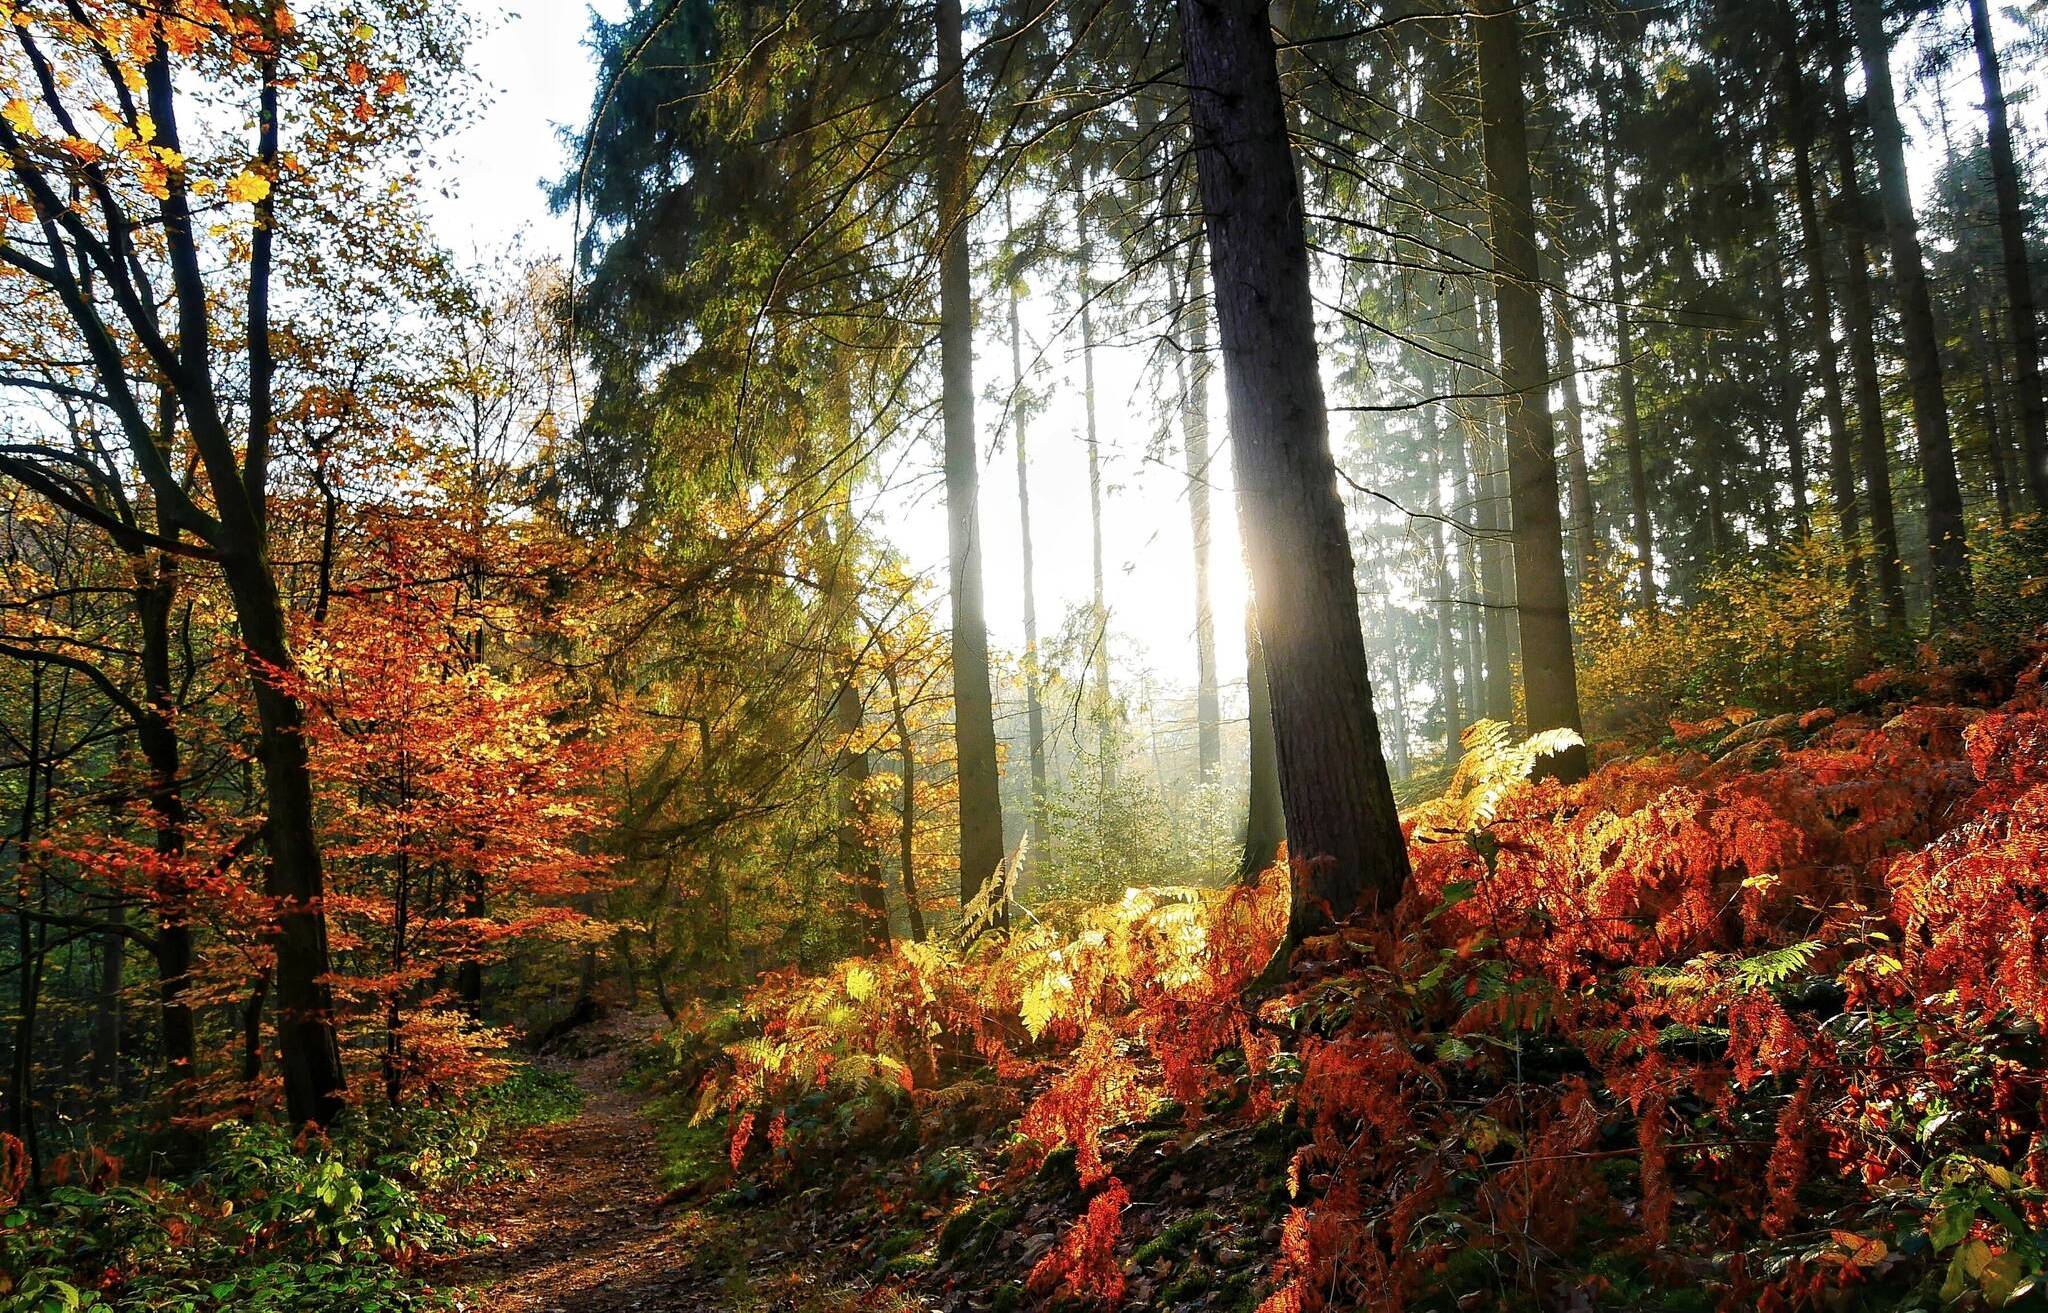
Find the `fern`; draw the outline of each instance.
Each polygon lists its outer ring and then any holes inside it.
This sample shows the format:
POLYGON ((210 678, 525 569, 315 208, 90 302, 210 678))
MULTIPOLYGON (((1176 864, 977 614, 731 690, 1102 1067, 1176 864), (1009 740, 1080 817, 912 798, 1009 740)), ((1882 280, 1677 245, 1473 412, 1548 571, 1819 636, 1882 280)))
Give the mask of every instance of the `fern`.
POLYGON ((1502 801, 1529 778, 1539 760, 1584 743, 1575 731, 1560 728, 1542 731, 1518 743, 1513 741, 1511 727, 1500 721, 1480 720, 1467 727, 1461 735, 1462 755, 1442 796, 1413 808, 1409 813, 1418 831, 1432 831, 1442 835, 1456 835, 1483 829, 1495 819, 1502 801))

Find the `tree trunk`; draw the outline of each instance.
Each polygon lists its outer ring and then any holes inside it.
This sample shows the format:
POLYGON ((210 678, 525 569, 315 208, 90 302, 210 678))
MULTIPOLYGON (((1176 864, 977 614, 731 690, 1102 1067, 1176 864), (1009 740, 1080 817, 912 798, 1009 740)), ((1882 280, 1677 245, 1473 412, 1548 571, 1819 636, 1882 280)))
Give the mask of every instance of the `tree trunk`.
POLYGON ((1563 399, 1572 532, 1577 581, 1581 584, 1599 568, 1599 545, 1591 487, 1582 403, 1578 388, 1578 359, 1573 311, 1566 293, 1561 288, 1554 296, 1553 303, 1558 342, 1557 359, 1563 399))
POLYGON ((1969 617, 1972 603, 1965 520, 1950 431, 1937 328, 1904 156, 1904 133, 1898 118, 1889 62, 1890 46, 1877 0, 1850 0, 1866 77, 1865 105, 1871 126, 1901 322, 1927 516, 1932 620, 1937 633, 1969 617))
POLYGON ((1199 771, 1204 780, 1212 779, 1221 764, 1221 719, 1215 630, 1210 574, 1211 524, 1211 444, 1209 430, 1208 384, 1210 373, 1207 306, 1202 294, 1201 245, 1198 241, 1190 251, 1191 273, 1188 284, 1190 307, 1189 329, 1191 366, 1184 390, 1183 434, 1195 588, 1195 641, 1197 661, 1197 734, 1199 771))
MULTIPOLYGON (((1509 0, 1483 0, 1475 21, 1489 222, 1502 361, 1503 409, 1513 520, 1513 542, 1527 725, 1531 732, 1581 728, 1564 561, 1555 442, 1550 412, 1523 90, 1519 17, 1509 0)), ((1588 758, 1582 745, 1544 757, 1538 773, 1570 782, 1585 776, 1588 758)))
POLYGON ((1392 911, 1409 866, 1372 706, 1348 533, 1336 486, 1316 345, 1304 219, 1265 7, 1259 0, 1179 0, 1197 166, 1223 352, 1240 510, 1265 656, 1289 849, 1297 860, 1290 931, 1295 937, 1360 910, 1370 916, 1392 911))
POLYGON ((939 199, 942 400, 952 616, 952 663, 959 798, 960 893, 963 904, 978 896, 1004 859, 1003 827, 984 608, 978 505, 978 456, 974 416, 971 276, 968 237, 970 190, 970 134, 965 99, 960 0, 937 0, 937 112, 941 139, 935 181, 939 199))
MULTIPOLYGON (((1020 517, 1024 637, 1023 671, 1026 695, 1028 744, 1032 802, 1029 819, 1029 834, 1034 845, 1044 844, 1047 783, 1044 712, 1042 702, 1031 507, 1019 301, 1016 277, 1010 278, 1008 290, 1008 324, 1012 370, 1012 432, 1015 450, 1020 517)), ((1006 239, 1011 228, 1011 200, 1005 193, 1006 239)))
POLYGON ((1653 546, 1654 535, 1645 458, 1643 452, 1634 363, 1631 316, 1622 258, 1611 116, 1603 110, 1603 220, 1616 344, 1616 381, 1619 424, 1630 490, 1633 534, 1637 558, 1638 603, 1645 623, 1655 624, 1659 608, 1653 546))
POLYGON ((1082 339, 1083 396, 1092 553, 1091 594, 1092 663, 1098 724, 1100 791, 1105 797, 1115 784, 1121 749, 1118 727, 1118 710, 1111 695, 1107 606, 1106 602, 1104 529, 1100 449, 1097 419, 1092 310, 1094 291, 1092 280, 1093 249, 1088 223, 1086 182, 1077 155, 1073 155, 1071 179, 1075 202, 1078 274, 1079 322, 1082 339))
POLYGON ((891 696, 892 723, 898 742, 901 763, 899 811, 899 872, 912 941, 923 944, 927 934, 915 865, 917 759, 897 676, 892 665, 884 670, 891 696))
POLYGON ((1853 386, 1858 425, 1858 448, 1869 507, 1872 546, 1880 601, 1889 633, 1902 634, 1907 622, 1902 557, 1898 540, 1880 376, 1877 365, 1875 315, 1867 240, 1869 212, 1858 171, 1845 88, 1845 55, 1840 40, 1831 40, 1828 93, 1833 146, 1840 180, 1840 227, 1846 268, 1844 313, 1849 335, 1853 386))
MULTIPOLYGON (((1473 464, 1479 497, 1476 522, 1482 536, 1478 546, 1481 609, 1479 618, 1486 653, 1482 689, 1486 717, 1507 723, 1514 720, 1513 582, 1509 573, 1511 527, 1510 494, 1503 490, 1505 457, 1497 438, 1491 402, 1482 401, 1472 407, 1468 428, 1473 444, 1473 464)), ((1504 393, 1504 380, 1496 357, 1488 299, 1476 292, 1472 307, 1474 348, 1480 367, 1480 389, 1489 394, 1504 393)))
POLYGON ((1968 0, 1987 121, 1987 141, 1997 203, 2013 354, 2012 380, 2026 485, 2036 509, 2048 513, 2048 404, 2044 404, 2044 389, 2040 358, 2038 312, 2032 282, 2022 195, 1998 58, 1991 30, 1987 0, 1968 0))
POLYGON ((1852 443, 1844 403, 1824 235, 1820 225, 1812 163, 1812 133, 1805 78, 1793 50, 1788 48, 1781 66, 1781 96, 1794 165, 1794 199, 1799 221, 1814 348, 1821 382, 1823 412, 1828 434, 1830 500, 1847 557, 1846 576, 1856 617, 1867 617, 1868 591, 1852 443))
POLYGON ((194 1014, 184 997, 194 959, 188 891, 182 871, 186 846, 187 816, 183 797, 181 751, 175 728, 176 702, 170 663, 170 619, 177 592, 179 569, 176 557, 162 553, 135 559, 136 610, 141 646, 145 714, 137 722, 138 745, 149 770, 150 804, 155 827, 154 850, 160 860, 154 886, 159 906, 153 951, 157 965, 161 1039, 168 1083, 175 1087, 197 1074, 194 1014))
MULTIPOLYGON (((1802 387, 1784 292, 1785 275, 1777 248, 1777 235, 1774 231, 1767 236, 1767 284, 1764 298, 1773 336, 1775 401, 1779 426, 1788 456, 1787 479, 1791 496, 1794 537, 1804 540, 1811 532, 1811 517, 1808 494, 1808 463, 1801 414, 1802 387)), ((1771 192, 1759 183, 1760 193, 1768 205, 1771 192)))
POLYGON ((1248 708, 1248 793, 1246 837, 1239 872, 1241 879, 1254 880, 1272 865, 1286 837, 1286 822, 1282 800, 1270 695, 1263 647, 1259 639, 1254 605, 1248 603, 1245 616, 1248 708))
MULTIPOLYGON (((1439 692, 1443 726, 1443 760, 1446 766, 1456 761, 1461 751, 1460 735, 1464 727, 1460 699, 1454 621, 1454 601, 1442 519, 1442 450, 1447 440, 1441 424, 1433 421, 1430 426, 1429 547, 1435 596, 1434 606, 1439 692)), ((1434 395, 1439 389, 1437 369, 1427 367, 1424 376, 1425 392, 1434 395)))
POLYGON ((867 746, 861 740, 866 723, 853 669, 849 669, 834 696, 833 707, 835 727, 841 739, 839 754, 839 819, 836 841, 839 869, 855 885, 861 943, 874 952, 886 951, 890 941, 890 924, 880 860, 868 838, 867 789, 871 773, 867 746))

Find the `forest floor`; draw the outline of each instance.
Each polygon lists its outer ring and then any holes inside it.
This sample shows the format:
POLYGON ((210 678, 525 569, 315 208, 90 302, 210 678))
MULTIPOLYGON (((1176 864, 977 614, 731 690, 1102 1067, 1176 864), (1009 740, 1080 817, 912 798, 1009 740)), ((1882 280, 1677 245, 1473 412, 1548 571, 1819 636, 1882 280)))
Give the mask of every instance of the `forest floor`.
POLYGON ((507 1149, 518 1175, 446 1201, 450 1219, 467 1232, 489 1237, 483 1246, 452 1259, 431 1275, 437 1287, 462 1291, 459 1307, 486 1313, 623 1313, 627 1310, 828 1313, 865 1304, 864 1293, 832 1280, 830 1246, 820 1247, 795 1234, 792 1219, 777 1209, 757 1209, 737 1218, 671 1200, 661 1186, 662 1151, 654 1127, 626 1076, 631 1049, 657 1019, 625 1016, 582 1036, 589 1056, 548 1061, 575 1079, 585 1098, 576 1117, 523 1132, 507 1149))

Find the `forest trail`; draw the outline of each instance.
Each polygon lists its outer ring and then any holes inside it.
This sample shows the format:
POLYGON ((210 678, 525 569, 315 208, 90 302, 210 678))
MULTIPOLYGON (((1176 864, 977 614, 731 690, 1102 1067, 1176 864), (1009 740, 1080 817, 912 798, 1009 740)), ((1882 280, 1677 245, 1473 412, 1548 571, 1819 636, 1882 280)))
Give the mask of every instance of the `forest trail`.
POLYGON ((490 1235, 491 1243, 449 1262, 431 1277, 438 1287, 463 1291, 461 1307, 485 1313, 622 1313, 632 1310, 720 1313, 818 1307, 819 1285, 803 1272, 805 1251, 788 1240, 780 1215, 764 1209, 738 1222, 689 1207, 663 1207, 660 1144, 638 1096, 624 1082, 629 1045, 617 1032, 599 1037, 603 1050, 595 1056, 561 1063, 585 1093, 582 1109, 575 1118, 523 1132, 510 1147, 511 1159, 526 1170, 516 1179, 470 1190, 450 1205, 451 1218, 466 1231, 490 1235))

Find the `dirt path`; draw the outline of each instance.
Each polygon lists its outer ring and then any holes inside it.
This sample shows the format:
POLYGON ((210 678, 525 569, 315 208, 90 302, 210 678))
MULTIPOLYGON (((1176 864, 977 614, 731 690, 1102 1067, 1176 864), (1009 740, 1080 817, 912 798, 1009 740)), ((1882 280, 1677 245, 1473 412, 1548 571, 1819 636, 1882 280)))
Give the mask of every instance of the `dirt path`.
POLYGON ((700 1255, 674 1212, 658 1209, 660 1156, 653 1129, 639 1113, 637 1102, 619 1087, 617 1063, 600 1058, 571 1068, 585 1093, 585 1104, 576 1119, 528 1131, 514 1145, 513 1156, 528 1169, 524 1178, 469 1192, 457 1205, 456 1220, 467 1230, 488 1232, 495 1244, 461 1258, 435 1275, 438 1286, 471 1288, 475 1296, 464 1303, 485 1313, 596 1313, 640 1309, 722 1309, 728 1307, 697 1261, 700 1255))

